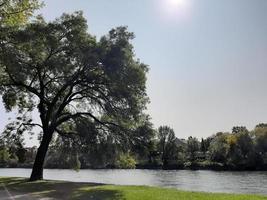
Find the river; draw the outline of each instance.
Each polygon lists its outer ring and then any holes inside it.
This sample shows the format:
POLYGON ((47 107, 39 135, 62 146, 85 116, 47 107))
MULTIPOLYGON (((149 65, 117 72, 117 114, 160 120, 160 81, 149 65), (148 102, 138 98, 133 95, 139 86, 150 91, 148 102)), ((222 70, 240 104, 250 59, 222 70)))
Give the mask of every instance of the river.
MULTIPOLYGON (((78 182, 92 182, 109 184, 128 185, 144 185, 166 187, 176 188, 178 189, 194 191, 214 192, 227 193, 240 193, 263 194, 267 195, 267 172, 251 172, 245 171, 241 172, 217 171, 199 170, 195 171, 187 170, 117 170, 119 169, 112 170, 108 169, 100 170, 93 170, 87 169, 77 172, 73 170, 57 169, 44 169, 44 178, 54 180, 62 180, 78 182)), ((29 177, 32 170, 28 169, 15 168, 13 169, 5 168, 0 170, 0 176, 25 177, 29 177)))

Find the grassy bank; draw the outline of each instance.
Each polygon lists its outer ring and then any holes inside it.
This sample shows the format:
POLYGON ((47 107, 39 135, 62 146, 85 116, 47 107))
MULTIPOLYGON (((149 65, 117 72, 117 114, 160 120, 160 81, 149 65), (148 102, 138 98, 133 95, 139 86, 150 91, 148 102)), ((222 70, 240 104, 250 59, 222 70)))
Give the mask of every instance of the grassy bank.
POLYGON ((41 198, 62 199, 79 199, 104 200, 172 200, 240 200, 267 200, 267 196, 253 195, 242 195, 220 194, 205 193, 195 192, 188 192, 172 189, 158 188, 154 187, 140 186, 126 186, 104 185, 97 184, 91 183, 78 183, 58 181, 49 181, 27 182, 27 180, 23 178, 12 178, 0 177, 0 184, 8 189, 11 194, 16 198, 23 199, 23 195, 27 199, 37 199, 41 198))

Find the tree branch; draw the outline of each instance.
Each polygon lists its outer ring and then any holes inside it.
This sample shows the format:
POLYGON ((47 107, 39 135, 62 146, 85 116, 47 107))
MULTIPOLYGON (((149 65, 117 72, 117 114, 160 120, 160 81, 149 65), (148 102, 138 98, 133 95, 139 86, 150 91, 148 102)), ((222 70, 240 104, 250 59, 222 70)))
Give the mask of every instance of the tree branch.
POLYGON ((40 126, 38 127, 43 128, 43 126, 39 124, 35 123, 22 123, 22 125, 27 126, 40 126))

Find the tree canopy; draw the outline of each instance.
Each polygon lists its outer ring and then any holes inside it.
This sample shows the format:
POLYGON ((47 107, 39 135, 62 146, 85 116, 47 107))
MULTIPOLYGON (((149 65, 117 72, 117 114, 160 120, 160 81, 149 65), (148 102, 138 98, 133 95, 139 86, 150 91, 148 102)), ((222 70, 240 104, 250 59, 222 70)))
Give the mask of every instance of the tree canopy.
MULTIPOLYGON (((0 90, 5 107, 9 111, 17 107, 24 117, 18 119, 22 122, 20 128, 38 126, 42 128, 43 134, 39 154, 37 152, 36 163, 42 164, 50 141, 54 132, 63 135, 75 134, 75 122, 82 118, 89 118, 99 125, 99 130, 106 133, 112 128, 112 133, 120 133, 121 127, 129 129, 133 128, 138 120, 148 100, 146 93, 146 78, 147 66, 136 59, 134 54, 133 47, 130 42, 134 37, 133 33, 128 32, 126 27, 120 27, 111 30, 108 34, 97 41, 95 37, 87 33, 87 24, 81 12, 77 12, 71 15, 65 14, 53 22, 47 23, 41 18, 15 31, 10 32, 1 46, 0 90), (41 123, 33 123, 27 114, 35 109, 39 111, 41 123)), ((37 178, 43 177, 38 173, 37 178)))
POLYGON ((42 4, 37 0, 1 0, 0 3, 0 26, 7 25, 11 26, 16 25, 22 24, 26 22, 27 22, 28 18, 33 15, 34 11, 42 6, 42 4))

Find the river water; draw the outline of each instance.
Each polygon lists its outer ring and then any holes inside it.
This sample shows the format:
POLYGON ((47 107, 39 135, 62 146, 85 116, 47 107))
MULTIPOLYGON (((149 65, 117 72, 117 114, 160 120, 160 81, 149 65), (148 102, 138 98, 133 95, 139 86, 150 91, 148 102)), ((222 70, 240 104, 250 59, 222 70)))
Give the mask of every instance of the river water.
MULTIPOLYGON (((77 172, 73 170, 57 169, 46 169, 44 172, 44 178, 54 180, 62 180, 78 182, 92 182, 109 184, 128 185, 144 185, 166 187, 176 188, 178 189, 194 191, 230 193, 240 193, 263 194, 267 195, 267 172, 249 172, 245 171, 241 172, 229 172, 201 170, 194 171, 188 170, 117 170, 119 169, 112 170, 108 169, 100 170, 93 170, 87 169, 77 172)), ((31 169, 19 169, 21 168, 10 169, 4 168, 6 169, 0 169, 0 176, 25 177, 30 177, 31 169)))

